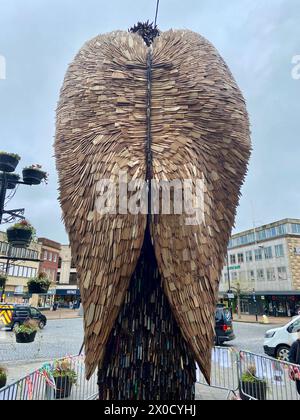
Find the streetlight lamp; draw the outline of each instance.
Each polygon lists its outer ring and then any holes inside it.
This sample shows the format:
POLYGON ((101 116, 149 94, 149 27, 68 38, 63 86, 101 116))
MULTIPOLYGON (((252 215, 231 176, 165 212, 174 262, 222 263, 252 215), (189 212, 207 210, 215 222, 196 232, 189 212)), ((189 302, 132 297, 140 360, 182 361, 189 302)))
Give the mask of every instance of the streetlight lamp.
MULTIPOLYGON (((0 194, 0 225, 3 223, 8 223, 17 219, 24 220, 24 216, 25 209, 5 210, 5 204, 8 190, 15 190, 17 185, 26 185, 30 186, 35 185, 40 185, 42 182, 47 180, 47 173, 42 170, 40 165, 33 165, 23 169, 22 176, 23 174, 22 180, 15 172, 21 158, 17 155, 12 153, 0 152, 0 181, 1 185, 0 194), (8 219, 4 220, 4 215, 8 215, 8 219)), ((1 259, 5 259, 7 260, 5 272, 6 277, 9 273, 10 263, 11 260, 17 260, 36 261, 38 260, 19 258, 14 258, 12 252, 12 247, 9 245, 7 252, 7 257, 1 257, 1 259)), ((2 291, 1 301, 2 303, 5 293, 5 285, 2 291)))

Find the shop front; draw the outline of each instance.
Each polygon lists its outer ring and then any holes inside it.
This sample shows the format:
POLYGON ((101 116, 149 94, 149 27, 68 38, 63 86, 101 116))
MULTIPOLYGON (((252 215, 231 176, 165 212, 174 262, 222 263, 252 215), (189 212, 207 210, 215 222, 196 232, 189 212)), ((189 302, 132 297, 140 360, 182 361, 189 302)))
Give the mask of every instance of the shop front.
POLYGON ((266 296, 266 314, 270 316, 281 317, 292 317, 299 314, 300 306, 300 291, 299 294, 286 295, 274 294, 266 296))
POLYGON ((70 308, 70 307, 74 308, 74 306, 79 308, 79 307, 81 300, 80 290, 78 288, 74 289, 58 289, 56 290, 55 301, 59 306, 61 308, 70 308))
MULTIPOLYGON (((260 316, 264 315, 278 317, 292 317, 298 314, 300 307, 300 292, 256 292, 255 294, 241 295, 240 301, 241 309, 242 314, 250 315, 254 315, 258 314, 260 316)), ((234 307, 237 308, 237 299, 235 296, 235 302, 234 307)))

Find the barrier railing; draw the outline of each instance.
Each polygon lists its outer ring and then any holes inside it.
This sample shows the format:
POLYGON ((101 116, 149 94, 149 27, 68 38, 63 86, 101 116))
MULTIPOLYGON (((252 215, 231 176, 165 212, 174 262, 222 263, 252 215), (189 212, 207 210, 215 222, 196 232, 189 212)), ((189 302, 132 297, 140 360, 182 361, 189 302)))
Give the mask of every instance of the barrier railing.
POLYGON ((298 394, 296 382, 291 379, 291 373, 295 368, 298 370, 297 366, 287 362, 280 361, 267 357, 244 351, 240 351, 240 375, 241 380, 240 393, 242 399, 257 400, 300 400, 300 395, 298 394), (247 381, 242 381, 246 374, 247 381), (251 377, 252 376, 253 382, 251 382, 251 377))
POLYGON ((0 391, 0 400, 57 400, 61 399, 72 400, 85 400, 94 399, 98 392, 97 381, 97 374, 94 374, 90 381, 87 381, 85 377, 84 356, 77 356, 73 357, 69 357, 68 360, 70 367, 74 372, 74 377, 76 377, 76 383, 72 384, 67 377, 63 378, 56 382, 47 372, 51 369, 49 364, 45 365, 40 369, 1 390, 0 391))
MULTIPOLYGON (((224 390, 227 394, 227 400, 231 397, 252 400, 300 400, 300 396, 297 391, 296 384, 291 378, 291 374, 297 366, 267 357, 244 351, 239 352, 229 347, 214 347, 212 355, 212 371, 210 387, 206 382, 199 369, 197 373, 197 383, 215 389, 224 390)), ((96 372, 89 382, 85 379, 84 355, 67 358, 76 377, 76 383, 72 385, 66 377, 58 381, 51 380, 51 375, 46 374, 51 365, 45 365, 40 369, 12 384, 0 391, 0 400, 55 400, 59 399, 78 400, 93 400, 98 398, 97 376, 96 372)))
MULTIPOLYGON (((227 398, 229 398, 231 394, 235 395, 239 389, 239 353, 235 349, 227 347, 214 347, 212 354, 212 366, 211 381, 210 388, 216 388, 222 390, 227 391, 227 398)), ((197 374, 197 383, 207 386, 209 385, 207 383, 199 368, 197 374)))

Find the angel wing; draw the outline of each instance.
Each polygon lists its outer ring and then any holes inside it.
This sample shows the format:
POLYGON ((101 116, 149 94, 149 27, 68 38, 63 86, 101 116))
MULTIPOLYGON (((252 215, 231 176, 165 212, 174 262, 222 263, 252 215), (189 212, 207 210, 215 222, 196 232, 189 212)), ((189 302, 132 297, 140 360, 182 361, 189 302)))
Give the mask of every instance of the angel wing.
POLYGON ((143 145, 146 134, 146 76, 142 66, 145 62, 146 50, 140 36, 117 32, 106 36, 99 36, 85 45, 71 65, 65 79, 57 112, 57 126, 55 148, 60 184, 60 198, 64 220, 70 239, 73 257, 75 257, 84 309, 86 366, 87 376, 89 378, 103 358, 106 344, 122 304, 142 248, 146 223, 146 215, 121 214, 115 206, 119 201, 119 188, 113 189, 119 182, 120 173, 127 173, 128 179, 146 179, 145 160, 143 145), (104 196, 107 190, 107 213, 103 212, 99 202, 104 196), (114 208, 119 212, 115 215, 111 214, 114 208), (114 191, 118 197, 115 204, 114 191))
MULTIPOLYGON (((244 99, 231 74, 226 65, 212 45, 202 37, 190 31, 171 31, 162 34, 155 42, 153 60, 153 95, 152 99, 153 163, 154 180, 158 183, 166 179, 172 182, 176 189, 176 182, 181 181, 183 188, 184 180, 188 181, 183 202, 183 214, 160 214, 153 219, 152 236, 159 267, 163 278, 165 291, 184 337, 189 344, 197 361, 208 381, 210 377, 211 353, 214 339, 215 311, 220 274, 223 267, 229 239, 234 222, 241 186, 244 180, 251 149, 249 123, 244 99), (190 191, 193 206, 188 205, 190 191)), ((172 200, 176 203, 176 191, 172 200)))

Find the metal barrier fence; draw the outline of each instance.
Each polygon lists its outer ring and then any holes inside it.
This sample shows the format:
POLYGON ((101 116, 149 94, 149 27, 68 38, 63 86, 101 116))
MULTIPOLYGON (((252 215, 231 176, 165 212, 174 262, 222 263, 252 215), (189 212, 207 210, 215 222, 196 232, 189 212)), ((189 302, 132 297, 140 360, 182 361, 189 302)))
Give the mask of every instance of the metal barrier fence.
POLYGON ((21 379, 15 383, 8 386, 2 390, 0 390, 0 400, 57 400, 61 399, 72 400, 86 400, 95 399, 98 394, 97 378, 97 374, 94 374, 90 381, 87 381, 85 377, 84 356, 69 357, 70 367, 74 372, 76 376, 76 383, 72 385, 66 377, 61 379, 56 385, 51 382, 46 374, 47 369, 49 369, 49 365, 46 365, 42 368, 21 379))
MULTIPOLYGON (((245 400, 300 400, 300 396, 297 391, 296 384, 291 378, 290 372, 295 368, 299 368, 294 365, 267 357, 244 351, 239 352, 229 347, 214 347, 212 355, 212 371, 210 388, 227 391, 227 400, 232 395, 236 398, 240 397, 245 400)), ((76 376, 76 383, 72 387, 66 377, 55 384, 49 382, 49 377, 45 374, 50 365, 46 365, 42 368, 0 391, 0 400, 55 400, 59 399, 78 400, 93 400, 98 398, 97 374, 95 373, 89 382, 85 379, 84 356, 75 356, 68 359, 76 376)), ((209 386, 198 369, 197 376, 197 383, 202 385, 209 386)))
MULTIPOLYGON (((212 365, 211 382, 210 387, 222 390, 227 391, 227 398, 229 398, 231 394, 236 395, 239 389, 239 353, 235 349, 228 347, 214 347, 212 354, 212 365)), ((199 368, 197 374, 197 383, 207 386, 209 385, 207 383, 199 368)))
POLYGON ((241 380, 240 393, 242 399, 257 400, 300 400, 300 396, 297 391, 296 382, 291 379, 290 374, 298 366, 286 362, 280 361, 267 357, 244 351, 240 351, 240 376, 241 380), (251 380, 251 376, 255 382, 243 381, 244 378, 251 380))

